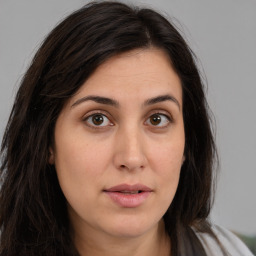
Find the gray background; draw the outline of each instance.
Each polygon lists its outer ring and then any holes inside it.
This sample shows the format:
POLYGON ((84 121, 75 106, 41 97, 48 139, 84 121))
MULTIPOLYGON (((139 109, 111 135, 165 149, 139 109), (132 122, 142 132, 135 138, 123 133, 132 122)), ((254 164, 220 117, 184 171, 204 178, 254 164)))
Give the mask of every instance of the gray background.
MULTIPOLYGON (((221 165, 216 200, 212 215, 212 219, 219 224, 236 231, 246 234, 256 234, 256 160, 256 117, 255 113, 256 107, 256 86, 255 82, 256 64, 256 0, 217 0, 213 1, 207 0, 145 0, 143 1, 133 1, 133 3, 141 3, 166 13, 171 17, 177 18, 176 24, 181 27, 188 41, 200 60, 199 65, 207 78, 208 88, 207 96, 216 119, 217 132, 216 136, 221 165)), ((44 37, 56 24, 62 18, 89 1, 69 0, 0 0, 0 138, 2 136, 19 82, 36 50, 44 37)))

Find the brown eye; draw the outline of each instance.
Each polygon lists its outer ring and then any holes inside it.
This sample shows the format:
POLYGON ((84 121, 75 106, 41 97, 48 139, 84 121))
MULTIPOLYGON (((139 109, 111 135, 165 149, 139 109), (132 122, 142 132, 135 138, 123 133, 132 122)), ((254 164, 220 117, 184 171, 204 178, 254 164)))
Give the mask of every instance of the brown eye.
POLYGON ((91 127, 102 127, 111 126, 113 125, 109 119, 103 114, 93 114, 89 116, 84 120, 87 125, 91 127))
POLYGON ((157 113, 152 115, 147 119, 146 124, 148 125, 156 127, 161 128, 167 127, 171 121, 171 118, 165 114, 159 113, 157 113))
POLYGON ((151 116, 150 119, 150 123, 155 126, 160 124, 161 122, 161 116, 157 114, 155 114, 151 116))
POLYGON ((93 124, 99 126, 97 125, 101 125, 104 121, 104 119, 102 115, 94 115, 92 118, 92 122, 93 124))

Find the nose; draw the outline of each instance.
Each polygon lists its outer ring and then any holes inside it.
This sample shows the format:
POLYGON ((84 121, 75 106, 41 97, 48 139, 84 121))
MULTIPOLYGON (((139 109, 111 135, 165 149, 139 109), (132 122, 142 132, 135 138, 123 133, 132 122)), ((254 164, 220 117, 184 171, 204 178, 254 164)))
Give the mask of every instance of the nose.
POLYGON ((119 131, 116 137, 115 149, 114 158, 114 165, 115 165, 117 169, 122 170, 130 170, 128 171, 140 170, 144 169, 146 167, 147 161, 146 155, 144 151, 145 147, 145 143, 144 143, 142 134, 138 131, 135 129, 127 129, 124 131, 119 131))

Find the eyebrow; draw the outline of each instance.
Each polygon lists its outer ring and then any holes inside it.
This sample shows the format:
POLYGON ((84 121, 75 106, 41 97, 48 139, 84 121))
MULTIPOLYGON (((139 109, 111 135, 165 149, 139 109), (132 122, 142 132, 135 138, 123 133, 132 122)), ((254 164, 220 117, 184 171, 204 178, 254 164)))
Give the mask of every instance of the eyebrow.
MULTIPOLYGON (((71 108, 76 106, 84 102, 89 101, 93 101, 100 104, 109 105, 114 107, 118 107, 120 106, 119 102, 113 99, 105 97, 99 96, 95 96, 91 95, 79 99, 72 104, 71 108)), ((166 101, 170 101, 175 103, 180 110, 181 107, 179 101, 174 97, 168 94, 164 95, 162 95, 151 98, 147 100, 142 104, 145 106, 147 106, 162 102, 166 101)))
POLYGON ((71 107, 73 107, 87 101, 93 101, 100 104, 111 105, 109 106, 119 107, 119 103, 115 100, 105 97, 99 96, 98 96, 88 96, 84 97, 80 99, 79 99, 74 103, 73 103, 71 107))
POLYGON ((145 103, 143 105, 147 106, 166 101, 170 101, 175 103, 180 110, 181 107, 179 101, 174 97, 168 94, 164 95, 162 95, 152 98, 151 98, 145 101, 145 103))

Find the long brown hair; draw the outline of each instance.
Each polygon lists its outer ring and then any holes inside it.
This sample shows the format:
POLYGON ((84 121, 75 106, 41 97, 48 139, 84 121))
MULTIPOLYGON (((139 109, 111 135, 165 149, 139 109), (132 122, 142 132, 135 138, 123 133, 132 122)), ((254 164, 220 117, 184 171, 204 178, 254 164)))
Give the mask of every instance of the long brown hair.
POLYGON ((121 3, 108 1, 88 4, 72 14, 63 21, 49 34, 36 54, 20 85, 3 138, 1 150, 1 174, 0 217, 1 237, 0 256, 23 255, 48 255, 78 255, 70 236, 69 221, 67 214, 65 198, 60 188, 54 167, 48 164, 48 150, 53 138, 54 129, 56 120, 66 101, 76 93, 81 86, 95 70, 102 63, 113 56, 130 50, 140 48, 157 47, 164 50, 170 58, 173 67, 182 81, 183 99, 183 111, 185 131, 185 155, 186 159, 182 167, 179 185, 174 199, 164 217, 166 230, 170 237, 172 245, 172 255, 205 255, 201 244, 192 231, 191 226, 209 232, 207 221, 211 206, 211 197, 214 174, 213 166, 216 153, 210 122, 208 105, 205 98, 204 89, 195 60, 193 53, 173 24, 160 14, 150 9, 142 9, 131 7, 121 3))

